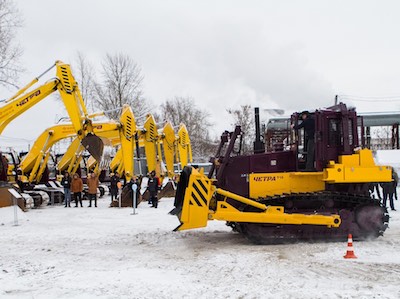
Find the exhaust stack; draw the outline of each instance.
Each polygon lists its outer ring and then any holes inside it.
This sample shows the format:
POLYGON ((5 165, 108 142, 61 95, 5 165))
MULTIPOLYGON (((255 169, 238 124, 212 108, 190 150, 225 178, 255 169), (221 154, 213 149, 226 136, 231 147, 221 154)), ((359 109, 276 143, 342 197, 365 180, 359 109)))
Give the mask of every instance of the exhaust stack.
POLYGON ((255 124, 256 134, 254 144, 254 152, 255 154, 260 153, 264 153, 265 151, 265 143, 261 140, 260 125, 259 109, 257 106, 255 109, 255 124))

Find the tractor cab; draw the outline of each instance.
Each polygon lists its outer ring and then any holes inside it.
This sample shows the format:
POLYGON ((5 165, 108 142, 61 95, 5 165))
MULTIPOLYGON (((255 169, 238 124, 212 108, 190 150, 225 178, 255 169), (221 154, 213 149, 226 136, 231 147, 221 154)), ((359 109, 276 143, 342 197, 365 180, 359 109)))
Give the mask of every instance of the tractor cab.
POLYGON ((362 118, 358 118, 354 108, 348 109, 345 104, 341 103, 337 105, 329 108, 317 110, 315 112, 309 113, 308 118, 314 122, 315 129, 314 136, 307 136, 307 128, 300 128, 304 118, 302 113, 294 113, 291 118, 291 122, 294 127, 290 135, 291 139, 291 148, 296 154, 296 170, 299 171, 311 170, 307 168, 307 160, 312 158, 312 170, 321 171, 325 168, 329 161, 333 161, 338 162, 339 156, 344 155, 351 155, 355 149, 363 145, 363 131, 362 118), (309 142, 315 143, 311 148, 309 142), (313 152, 308 151, 313 150, 313 152))
MULTIPOLYGON (((243 196, 249 196, 249 174, 271 174, 271 179, 278 177, 277 173, 311 172, 316 175, 321 173, 331 161, 339 163, 340 157, 353 154, 355 149, 363 144, 363 132, 362 119, 357 117, 355 109, 348 109, 345 104, 341 103, 335 106, 310 112, 309 117, 315 121, 313 159, 311 169, 307 169, 307 158, 313 155, 307 151, 310 138, 306 133, 304 128, 300 126, 303 121, 301 113, 294 113, 290 119, 281 120, 272 127, 268 127, 264 137, 265 149, 261 147, 255 149, 254 154, 241 155, 241 148, 242 132, 240 127, 236 127, 233 132, 224 132, 221 137, 221 142, 216 155, 209 161, 213 164, 208 176, 217 178, 217 186, 231 191, 243 196)), ((255 145, 259 143, 256 136, 255 145)))

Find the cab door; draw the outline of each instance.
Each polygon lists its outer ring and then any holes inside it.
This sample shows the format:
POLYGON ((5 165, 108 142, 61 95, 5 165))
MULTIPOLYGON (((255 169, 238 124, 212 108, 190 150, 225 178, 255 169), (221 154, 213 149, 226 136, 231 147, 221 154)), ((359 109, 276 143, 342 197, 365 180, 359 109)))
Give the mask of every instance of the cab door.
POLYGON ((339 113, 332 111, 316 111, 315 116, 316 135, 315 138, 315 150, 316 170, 320 171, 325 167, 327 163, 331 160, 338 162, 339 153, 341 153, 343 149, 343 131, 342 120, 339 113))

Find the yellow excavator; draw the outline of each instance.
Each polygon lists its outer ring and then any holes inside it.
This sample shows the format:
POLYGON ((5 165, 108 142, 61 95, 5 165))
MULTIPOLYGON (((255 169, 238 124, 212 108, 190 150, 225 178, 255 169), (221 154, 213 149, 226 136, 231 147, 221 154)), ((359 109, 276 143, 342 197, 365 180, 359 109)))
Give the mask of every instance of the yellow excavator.
MULTIPOLYGON (((171 124, 167 122, 159 133, 157 127, 153 116, 149 114, 147 117, 142 129, 137 129, 130 132, 136 136, 136 147, 140 147, 144 148, 147 163, 149 171, 156 170, 159 176, 173 178, 174 155, 175 151, 180 157, 184 157, 184 161, 183 166, 187 164, 189 157, 191 158, 190 140, 185 126, 181 125, 177 137, 171 124), (160 173, 160 157, 165 157, 167 173, 160 173), (161 152, 161 145, 163 149, 161 152)), ((61 124, 47 129, 37 140, 33 146, 31 151, 27 154, 22 162, 20 167, 25 174, 30 173, 28 180, 30 183, 39 182, 46 167, 50 152, 51 147, 60 140, 68 137, 72 137, 76 135, 71 124, 61 124)), ((132 111, 128 117, 125 117, 125 125, 122 118, 119 124, 111 122, 93 123, 94 133, 102 139, 107 139, 112 146, 121 145, 110 165, 110 170, 122 174, 126 173, 125 165, 130 163, 132 168, 131 172, 128 170, 126 179, 131 180, 129 174, 134 172, 132 160, 134 155, 130 156, 123 154, 124 148, 127 153, 127 147, 133 151, 135 147, 132 139, 128 143, 124 134, 121 135, 121 129, 128 128, 126 119, 135 120, 132 111)), ((57 167, 58 171, 62 171, 66 170, 71 173, 76 172, 82 160, 84 148, 80 143, 77 137, 72 142, 60 161, 58 162, 57 167)), ((89 157, 87 167, 92 168, 98 167, 99 163, 91 157, 89 157)), ((131 123, 130 128, 136 128, 136 124, 131 123)))
MULTIPOLYGON (((62 201, 62 194, 54 188, 46 187, 42 185, 34 187, 32 184, 36 184, 40 182, 43 174, 47 167, 47 163, 50 156, 51 147, 57 142, 68 137, 75 137, 66 154, 60 162, 62 170, 64 170, 63 163, 69 166, 68 171, 74 173, 79 165, 81 156, 76 154, 78 152, 82 153, 85 149, 75 131, 73 125, 67 123, 54 126, 46 130, 39 137, 34 144, 30 152, 29 151, 20 164, 20 169, 24 175, 21 176, 21 182, 28 191, 32 194, 38 190, 42 190, 51 194, 55 201, 62 201), (29 175, 27 178, 25 174, 29 175)), ((93 133, 102 140, 113 143, 118 138, 118 142, 128 154, 133 143, 133 139, 129 132, 134 120, 133 112, 129 106, 124 106, 122 112, 119 123, 112 121, 104 122, 96 122, 92 123, 93 133)), ((129 156, 126 156, 126 163, 129 167, 129 156)), ((127 171, 127 176, 134 171, 127 171)))
MULTIPOLYGON (((154 115, 148 114, 142 128, 137 128, 135 133, 136 146, 135 144, 136 152, 136 158, 140 158, 139 149, 144 147, 144 151, 147 163, 148 172, 156 171, 157 175, 160 176, 161 166, 160 168, 161 161, 160 156, 158 150, 159 145, 159 141, 157 125, 153 116, 154 115)), ((125 167, 123 158, 122 147, 116 153, 114 157, 110 163, 110 167, 111 171, 116 172, 120 174, 124 173, 125 167)))
MULTIPOLYGON (((93 134, 92 122, 88 114, 77 83, 72 74, 70 66, 60 61, 56 61, 56 63, 24 87, 18 91, 15 95, 5 101, 4 105, 0 106, 0 134, 11 121, 29 109, 54 92, 58 91, 66 109, 75 131, 78 135, 81 143, 96 159, 100 160, 103 149, 103 144, 100 138, 93 134), (31 89, 39 80, 45 74, 50 71, 53 67, 56 67, 56 77, 48 81, 42 85, 32 90, 31 89)), ((0 181, 6 181, 8 168, 6 160, 1 156, 0 181)))
MULTIPOLYGON (((157 130, 156 124, 152 115, 148 115, 146 120, 142 129, 138 129, 137 135, 137 146, 144 149, 147 165, 147 172, 155 171, 157 177, 174 179, 175 175, 174 170, 174 161, 179 162, 183 167, 192 162, 192 154, 189 135, 185 125, 181 124, 179 128, 178 135, 176 135, 173 127, 170 122, 166 122, 161 130, 157 130), (161 165, 165 163, 165 168, 161 165)), ((114 172, 123 173, 124 166, 121 160, 122 156, 121 150, 118 150, 115 155, 110 164, 110 169, 114 172)), ((137 150, 136 158, 140 158, 140 155, 137 150)))
POLYGON ((56 61, 55 64, 20 90, 13 96, 9 99, 5 101, 5 105, 0 108, 0 134, 9 123, 14 119, 54 92, 58 91, 71 120, 74 131, 76 131, 81 142, 96 159, 100 160, 103 147, 101 140, 93 134, 92 122, 88 113, 77 83, 72 75, 70 66, 60 61, 56 61), (41 77, 54 67, 56 67, 56 77, 48 81, 44 84, 30 91, 28 91, 32 86, 38 82, 41 77))
MULTIPOLYGON (((153 116, 148 114, 142 128, 138 129, 136 135, 136 160, 141 160, 139 148, 144 148, 145 156, 147 164, 147 172, 155 171, 157 176, 163 181, 160 197, 175 195, 175 184, 174 161, 181 161, 185 167, 189 162, 192 162, 192 155, 189 135, 185 125, 181 124, 178 131, 178 135, 176 135, 173 127, 170 122, 166 122, 162 129, 158 130, 157 125, 153 116), (165 170, 162 164, 165 160, 165 170)), ((124 174, 124 165, 122 151, 118 150, 110 163, 110 170, 120 174, 124 174)), ((139 176, 145 175, 139 168, 139 176)), ((145 178, 142 184, 146 185, 145 178)), ((146 194, 143 194, 146 201, 146 194)), ((146 189, 143 188, 142 193, 146 189)))
MULTIPOLYGON (((123 154, 123 145, 121 145, 121 136, 119 131, 112 129, 113 130, 99 131, 95 131, 98 136, 102 138, 106 138, 111 146, 120 146, 116 154, 110 163, 109 167, 111 171, 123 174, 125 171, 125 167, 127 156, 123 154)), ((84 148, 80 144, 77 138, 73 140, 62 158, 58 161, 57 166, 58 171, 62 171, 66 170, 71 173, 75 172, 79 166, 80 162, 82 161, 84 148)), ((135 146, 139 146, 141 148, 147 148, 147 160, 150 165, 157 164, 153 154, 151 146, 153 141, 151 140, 144 139, 145 134, 143 133, 135 146)), ((100 166, 97 162, 91 155, 86 163, 88 163, 87 167, 92 170, 100 166)), ((135 136, 138 132, 134 132, 135 136)), ((148 118, 152 120, 152 117, 148 118)))
MULTIPOLYGON (((71 143, 75 146, 78 146, 84 149, 84 147, 81 143, 71 123, 66 123, 53 126, 47 129, 37 138, 29 152, 25 155, 20 164, 19 167, 23 175, 29 175, 24 181, 31 183, 36 183, 40 182, 50 156, 52 146, 56 143, 63 139, 75 137, 75 140, 71 143)), ((93 123, 93 133, 100 137, 105 137, 113 131, 118 131, 119 127, 119 124, 112 122, 103 122, 99 123, 93 123)))
MULTIPOLYGON (((51 147, 57 142, 68 137, 75 137, 64 156, 58 163, 58 169, 62 171, 66 170, 71 173, 75 172, 81 158, 81 153, 86 149, 81 143, 79 137, 72 124, 68 123, 54 126, 45 130, 37 139, 31 149, 23 159, 20 164, 20 168, 23 174, 29 174, 27 180, 30 184, 39 182, 49 159, 51 147)), ((121 149, 128 153, 132 145, 133 141, 130 134, 130 129, 134 124, 134 118, 133 113, 130 107, 125 105, 122 110, 120 121, 118 123, 113 121, 103 122, 93 122, 92 125, 94 134, 103 140, 106 139, 113 144, 121 144, 121 149)), ((128 169, 128 175, 134 171, 128 169)), ((124 163, 129 165, 128 160, 124 163)))

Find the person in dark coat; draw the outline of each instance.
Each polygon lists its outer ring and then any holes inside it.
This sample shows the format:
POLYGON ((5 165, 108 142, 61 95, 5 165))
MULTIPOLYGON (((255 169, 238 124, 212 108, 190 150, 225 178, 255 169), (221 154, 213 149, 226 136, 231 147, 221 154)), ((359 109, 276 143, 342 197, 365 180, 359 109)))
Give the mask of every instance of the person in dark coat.
POLYGON ((158 198, 157 198, 159 187, 159 181, 157 177, 156 176, 155 171, 150 172, 150 176, 148 182, 147 190, 149 191, 150 195, 150 200, 152 204, 151 208, 152 207, 157 208, 158 206, 158 198))
POLYGON ((395 207, 394 206, 394 196, 397 184, 397 181, 395 177, 394 172, 392 172, 392 182, 385 182, 380 184, 383 190, 383 204, 386 208, 387 204, 387 200, 389 196, 390 206, 390 207, 392 211, 396 211, 395 207))
POLYGON ((112 175, 110 179, 110 183, 111 183, 110 187, 111 197, 111 204, 115 198, 116 201, 117 200, 118 192, 118 188, 117 183, 120 181, 118 173, 115 173, 115 175, 112 175))
POLYGON ((310 171, 311 171, 315 170, 314 166, 315 154, 315 140, 314 142, 315 134, 315 121, 308 111, 303 111, 301 114, 302 122, 298 125, 292 125, 291 127, 297 130, 300 129, 304 128, 305 134, 305 139, 307 152, 306 159, 306 166, 305 170, 310 171))
POLYGON ((70 187, 71 189, 71 183, 72 179, 69 173, 67 172, 66 171, 61 181, 61 184, 64 188, 64 193, 65 207, 71 207, 70 203, 71 201, 71 192, 70 187))
POLYGON ((392 175, 394 182, 393 180, 394 184, 394 196, 395 200, 398 200, 397 190, 398 180, 398 176, 397 172, 393 169, 392 170, 392 175))

